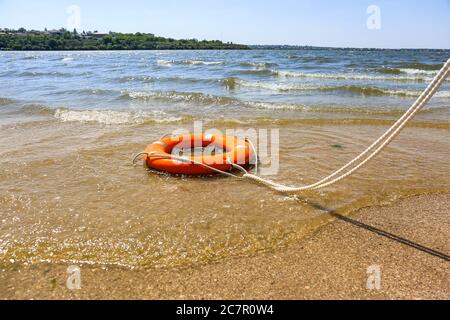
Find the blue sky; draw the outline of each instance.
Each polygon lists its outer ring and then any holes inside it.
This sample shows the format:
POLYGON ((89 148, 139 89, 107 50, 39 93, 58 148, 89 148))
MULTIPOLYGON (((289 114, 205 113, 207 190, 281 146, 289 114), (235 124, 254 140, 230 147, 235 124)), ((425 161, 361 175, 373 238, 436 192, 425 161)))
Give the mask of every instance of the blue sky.
POLYGON ((282 44, 351 47, 412 48, 450 48, 450 0, 302 0, 175 0, 135 0, 119 1, 97 0, 45 0, 41 1, 23 0, 0 0, 0 27, 17 28, 21 27, 38 29, 66 27, 68 16, 66 10, 69 5, 78 5, 81 10, 81 30, 87 30, 133 32, 150 32, 158 35, 176 38, 216 39, 248 44, 282 44), (369 16, 367 9, 369 5, 377 5, 381 11, 381 30, 369 30, 366 23, 369 16))

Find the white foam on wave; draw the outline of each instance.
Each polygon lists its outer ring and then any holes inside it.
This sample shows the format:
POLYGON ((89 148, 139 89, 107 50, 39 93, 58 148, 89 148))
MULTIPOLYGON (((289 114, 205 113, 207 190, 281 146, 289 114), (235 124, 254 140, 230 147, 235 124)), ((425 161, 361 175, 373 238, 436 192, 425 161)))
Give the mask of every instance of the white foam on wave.
POLYGON ((439 71, 429 70, 414 69, 408 68, 399 68, 400 72, 407 74, 414 75, 427 75, 432 77, 436 75, 438 72, 439 71))
POLYGON ((258 69, 270 67, 276 66, 278 64, 267 62, 241 62, 240 65, 246 67, 252 67, 256 69, 258 69))
MULTIPOLYGON (((416 97, 418 98, 422 92, 423 91, 407 90, 395 90, 381 89, 379 90, 383 92, 387 95, 398 96, 412 97, 416 97)), ((434 95, 435 98, 450 98, 450 91, 440 91, 436 93, 434 95)))
POLYGON ((305 105, 297 104, 291 104, 264 102, 246 101, 242 103, 248 107, 259 109, 274 110, 286 110, 309 111, 311 108, 305 105))
POLYGON ((437 92, 434 96, 434 97, 439 98, 450 98, 450 91, 441 91, 437 92))
POLYGON ((26 60, 32 60, 40 58, 42 56, 40 56, 36 54, 25 54, 27 55, 23 56, 23 59, 26 60))
POLYGON ((173 100, 182 101, 187 101, 192 99, 191 95, 187 94, 172 92, 151 92, 131 91, 122 91, 122 96, 124 97, 128 97, 133 100, 145 100, 143 101, 162 98, 163 99, 165 98, 173 100))
POLYGON ((203 95, 199 93, 179 92, 173 91, 133 91, 123 90, 120 97, 133 100, 142 100, 142 101, 162 99, 174 100, 178 101, 191 100, 197 95, 203 95))
POLYGON ((157 65, 162 66, 168 67, 172 66, 172 61, 164 60, 161 59, 157 60, 157 65))
POLYGON ((213 61, 193 60, 182 60, 178 61, 174 60, 167 60, 159 59, 161 60, 157 60, 157 65, 162 66, 170 67, 174 65, 174 64, 181 65, 219 65, 225 63, 221 61, 213 61))
POLYGON ((196 92, 188 92, 166 91, 141 92, 139 91, 122 91, 122 98, 128 98, 134 100, 148 101, 155 100, 161 100, 173 102, 189 103, 212 104, 229 104, 234 102, 234 99, 229 97, 223 96, 216 96, 208 94, 196 92))
MULTIPOLYGON (((413 90, 399 90, 365 86, 346 85, 338 86, 320 86, 299 84, 281 83, 274 83, 255 81, 251 81, 237 80, 235 84, 245 87, 274 91, 323 91, 325 92, 340 91, 370 96, 390 96, 413 97, 418 97, 421 93, 421 91, 413 90)), ((441 91, 436 93, 435 97, 440 98, 450 98, 450 91, 441 91)))
POLYGON ((245 87, 261 89, 276 91, 290 91, 299 90, 297 91, 304 90, 318 90, 322 87, 317 86, 305 85, 300 84, 278 83, 274 83, 255 81, 248 81, 237 79, 236 82, 237 85, 245 87))
MULTIPOLYGON (((395 90, 383 89, 379 89, 379 91, 384 93, 385 95, 398 96, 410 97, 414 98, 418 98, 422 92, 423 91, 409 90, 395 90)), ((450 91, 440 91, 436 93, 434 95, 435 98, 450 98, 450 91)))
MULTIPOLYGON (((339 73, 335 74, 317 73, 306 73, 289 71, 285 71, 271 70, 273 74, 280 77, 293 78, 313 78, 318 79, 341 80, 364 80, 373 81, 371 80, 380 81, 431 81, 436 72, 432 71, 426 71, 426 73, 416 72, 421 70, 417 70, 409 72, 403 72, 415 76, 381 76, 362 74, 351 74, 339 73), (418 75, 430 75, 427 77, 421 77, 418 75)), ((410 70, 409 68, 404 70, 410 70)))
POLYGON ((108 125, 142 124, 148 122, 165 123, 178 122, 182 120, 182 117, 174 117, 167 114, 162 111, 145 112, 143 111, 133 112, 105 110, 77 110, 57 109, 55 112, 54 117, 63 122, 93 122, 108 125))
POLYGON ((69 56, 65 56, 61 61, 65 62, 69 62, 74 60, 74 59, 70 54, 69 56))
POLYGON ((185 60, 181 62, 185 64, 200 65, 219 65, 224 63, 220 61, 211 61, 193 60, 185 60))

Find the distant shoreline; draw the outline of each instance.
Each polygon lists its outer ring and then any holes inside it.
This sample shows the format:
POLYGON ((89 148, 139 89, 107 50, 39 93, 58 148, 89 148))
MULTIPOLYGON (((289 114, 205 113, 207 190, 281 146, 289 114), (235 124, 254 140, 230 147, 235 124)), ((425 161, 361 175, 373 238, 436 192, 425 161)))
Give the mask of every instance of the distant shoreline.
POLYGON ((160 37, 150 33, 137 33, 131 34, 111 32, 105 33, 86 31, 79 33, 76 29, 69 31, 63 28, 56 30, 47 30, 41 31, 21 29, 16 30, 6 29, 0 29, 0 51, 74 51, 125 50, 250 50, 250 46, 229 42, 225 43, 219 40, 176 39, 160 37))

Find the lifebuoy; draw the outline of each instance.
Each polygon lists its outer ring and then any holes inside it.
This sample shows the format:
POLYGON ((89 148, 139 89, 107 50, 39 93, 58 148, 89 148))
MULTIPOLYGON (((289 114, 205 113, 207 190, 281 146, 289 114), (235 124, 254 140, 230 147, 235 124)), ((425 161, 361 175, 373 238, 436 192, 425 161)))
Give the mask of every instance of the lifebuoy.
POLYGON ((208 166, 220 171, 229 172, 232 168, 232 164, 236 164, 242 166, 248 166, 255 155, 251 146, 247 140, 232 136, 200 134, 189 134, 185 135, 167 137, 148 146, 145 150, 144 161, 147 167, 158 171, 167 172, 172 174, 195 175, 209 175, 216 172, 200 164, 208 166), (185 157, 186 161, 180 161, 180 159, 174 159, 173 155, 174 149, 190 149, 200 147, 204 148, 204 152, 200 155, 192 155, 185 157))

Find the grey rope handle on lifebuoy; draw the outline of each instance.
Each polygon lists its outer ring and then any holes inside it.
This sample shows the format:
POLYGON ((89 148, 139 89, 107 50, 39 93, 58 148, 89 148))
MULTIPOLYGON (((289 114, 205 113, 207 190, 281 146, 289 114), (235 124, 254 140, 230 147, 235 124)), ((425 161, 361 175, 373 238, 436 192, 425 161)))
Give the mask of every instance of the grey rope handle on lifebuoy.
MULTIPOLYGON (((133 165, 135 165, 138 158, 146 154, 148 157, 160 159, 169 159, 198 165, 220 174, 235 178, 242 179, 242 177, 233 174, 229 172, 223 171, 198 161, 189 158, 172 155, 165 155, 153 153, 141 152, 134 156, 133 161, 133 165)), ((228 161, 228 162, 233 168, 241 171, 245 176, 249 172, 243 167, 228 161)))

